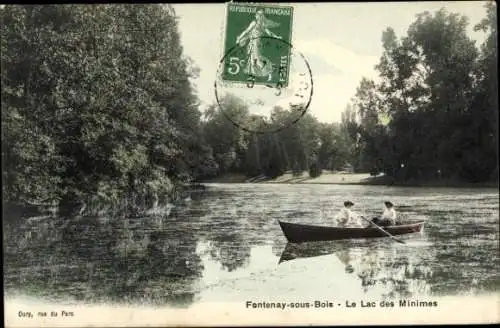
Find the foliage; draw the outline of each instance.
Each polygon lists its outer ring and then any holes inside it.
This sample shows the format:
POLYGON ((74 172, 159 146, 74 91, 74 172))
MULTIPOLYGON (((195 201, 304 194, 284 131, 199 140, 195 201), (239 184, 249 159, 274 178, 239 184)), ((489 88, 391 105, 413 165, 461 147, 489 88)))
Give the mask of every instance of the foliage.
POLYGON ((359 132, 358 153, 361 169, 376 172, 383 171, 400 181, 417 181, 433 179, 448 179, 472 182, 479 182, 498 179, 497 158, 491 155, 496 153, 498 112, 498 97, 496 73, 496 14, 493 3, 489 3, 487 17, 475 27, 490 33, 479 51, 466 32, 468 18, 441 9, 433 14, 426 12, 417 15, 415 22, 409 27, 407 36, 398 39, 392 28, 387 28, 382 37, 384 52, 377 67, 381 80, 379 84, 363 78, 352 103, 359 117, 359 132))
POLYGON ((225 115, 214 103, 201 114, 191 80, 197 77, 199 69, 183 53, 175 13, 170 5, 158 4, 109 4, 97 6, 71 5, 9 5, 0 7, 2 26, 1 34, 2 170, 4 202, 26 204, 57 203, 79 207, 88 199, 121 204, 151 204, 176 195, 179 187, 192 181, 232 172, 253 176, 276 177, 290 170, 298 177, 306 170, 314 177, 324 170, 340 170, 351 164, 355 171, 377 173, 384 172, 398 182, 444 179, 472 182, 496 181, 498 176, 498 128, 497 31, 496 6, 489 1, 486 16, 474 28, 487 34, 479 48, 467 35, 468 18, 443 10, 420 13, 409 27, 406 36, 398 37, 390 26, 382 34, 383 53, 376 68, 380 76, 380 82, 362 78, 351 103, 343 110, 341 123, 322 123, 308 113, 293 125, 287 121, 292 108, 274 107, 268 123, 263 117, 251 114, 246 103, 231 94, 222 99, 225 115), (225 116, 257 129, 265 125, 287 127, 274 134, 250 134, 240 129, 225 116))
POLYGON ((273 178, 290 171, 296 176, 300 176, 304 171, 309 171, 312 162, 328 170, 336 170, 341 168, 351 160, 350 152, 354 144, 346 126, 335 123, 320 123, 312 114, 306 113, 298 122, 289 125, 290 109, 276 107, 272 110, 270 122, 266 122, 263 117, 249 115, 248 107, 241 100, 230 94, 222 99, 225 115, 219 110, 217 105, 211 105, 205 112, 206 120, 204 124, 204 138, 212 148, 219 167, 219 173, 234 172, 242 173, 250 177, 262 175, 273 178), (228 117, 246 126, 253 124, 253 129, 264 128, 264 125, 277 127, 285 125, 279 132, 270 134, 259 134, 245 133, 230 121, 228 117))
POLYGON ((103 192, 109 198, 128 193, 143 194, 170 193, 172 185, 187 182, 198 174, 205 174, 204 168, 213 166, 210 150, 202 141, 199 129, 201 115, 189 80, 197 71, 182 53, 175 14, 169 5, 142 4, 135 6, 113 4, 96 7, 79 5, 6 6, 1 9, 2 21, 2 118, 3 197, 6 201, 33 202, 61 201, 69 204, 77 200, 103 192))
POLYGON ((321 175, 322 171, 320 164, 321 163, 315 162, 314 162, 310 165, 309 170, 309 175, 311 178, 315 178, 321 175))

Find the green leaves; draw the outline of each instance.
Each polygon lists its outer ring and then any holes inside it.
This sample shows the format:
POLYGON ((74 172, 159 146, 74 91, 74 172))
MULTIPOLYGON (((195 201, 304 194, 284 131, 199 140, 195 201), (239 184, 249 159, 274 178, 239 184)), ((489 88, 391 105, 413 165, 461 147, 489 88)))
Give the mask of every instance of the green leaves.
POLYGON ((151 4, 133 6, 114 4, 95 6, 81 5, 7 6, 1 11, 4 24, 2 31, 2 120, 7 131, 3 135, 6 159, 3 174, 8 182, 3 194, 15 199, 28 198, 43 198, 47 193, 57 197, 73 189, 76 195, 92 195, 101 189, 121 193, 129 191, 128 175, 141 186, 156 181, 166 172, 174 180, 182 174, 185 179, 195 172, 196 163, 186 166, 181 164, 191 158, 191 145, 200 141, 192 130, 197 130, 200 114, 188 78, 196 71, 182 55, 175 17, 168 6, 151 4), (37 133, 32 135, 23 130, 28 127, 37 133))
POLYGON ((489 3, 487 17, 475 28, 492 31, 480 53, 475 44, 467 35, 468 18, 442 9, 434 13, 425 12, 418 15, 408 30, 407 36, 398 39, 391 27, 382 33, 383 54, 377 67, 382 81, 378 84, 362 79, 353 103, 360 118, 361 144, 358 148, 369 167, 379 167, 382 160, 387 173, 404 180, 421 180, 437 178, 436 172, 440 172, 438 176, 478 181, 490 178, 496 166, 491 159, 492 147, 483 136, 496 134, 497 125, 488 127, 478 122, 498 120, 497 91, 492 63, 496 61, 496 49, 491 46, 496 38, 496 16, 493 4, 489 3), (388 122, 381 124, 384 114, 388 114, 388 122), (399 175, 402 163, 408 163, 399 175), (487 163, 487 169, 477 163, 487 163), (489 104, 484 103, 486 99, 492 99, 489 104), (493 110, 485 112, 485 107, 493 110))
POLYGON ((324 169, 334 170, 342 167, 351 160, 350 152, 353 142, 347 129, 336 124, 320 123, 315 117, 308 113, 292 125, 290 121, 292 108, 287 109, 277 106, 272 109, 268 121, 261 116, 250 115, 247 106, 239 99, 231 94, 221 100, 225 113, 223 114, 215 104, 205 110, 205 119, 203 131, 204 138, 213 150, 213 156, 217 164, 219 175, 229 172, 242 173, 250 177, 264 175, 270 177, 276 177, 291 169, 297 174, 310 169, 313 164, 324 169), (256 130, 274 129, 278 127, 283 128, 276 133, 268 134, 258 134, 246 133, 234 125, 232 120, 256 130))

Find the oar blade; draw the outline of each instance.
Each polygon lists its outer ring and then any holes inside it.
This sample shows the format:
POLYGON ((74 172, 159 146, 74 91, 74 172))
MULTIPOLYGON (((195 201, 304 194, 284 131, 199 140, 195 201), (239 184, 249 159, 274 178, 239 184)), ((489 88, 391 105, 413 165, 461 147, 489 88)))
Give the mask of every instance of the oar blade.
POLYGON ((362 216, 361 217, 361 218, 368 222, 371 225, 375 227, 381 231, 389 237, 394 240, 400 243, 405 244, 406 244, 405 242, 395 237, 391 234, 376 224, 366 218, 362 216))

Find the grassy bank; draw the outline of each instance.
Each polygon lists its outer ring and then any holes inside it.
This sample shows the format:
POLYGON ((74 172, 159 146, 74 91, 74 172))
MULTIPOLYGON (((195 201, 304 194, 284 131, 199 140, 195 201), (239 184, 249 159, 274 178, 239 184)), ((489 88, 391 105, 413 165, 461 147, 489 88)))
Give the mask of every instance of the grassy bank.
POLYGON ((382 183, 382 181, 377 180, 377 178, 372 177, 368 174, 362 173, 344 173, 324 172, 321 176, 314 178, 309 177, 308 173, 304 172, 300 175, 294 175, 290 172, 288 172, 276 178, 269 178, 264 176, 248 177, 242 174, 228 173, 221 176, 206 180, 201 183, 273 183, 280 184, 278 183, 287 184, 373 184, 382 183))
POLYGON ((220 176, 200 181, 200 183, 245 183, 246 181, 250 179, 243 174, 233 173, 228 173, 220 176))
POLYGON ((288 184, 335 184, 358 185, 371 185, 421 187, 445 187, 468 188, 498 188, 498 182, 470 183, 460 181, 452 180, 417 181, 397 182, 391 177, 383 175, 375 176, 371 176, 367 173, 356 173, 332 172, 324 171, 320 177, 312 178, 305 172, 298 176, 288 172, 274 179, 263 177, 257 177, 249 178, 241 174, 226 174, 222 176, 205 181, 203 183, 253 183, 288 184))

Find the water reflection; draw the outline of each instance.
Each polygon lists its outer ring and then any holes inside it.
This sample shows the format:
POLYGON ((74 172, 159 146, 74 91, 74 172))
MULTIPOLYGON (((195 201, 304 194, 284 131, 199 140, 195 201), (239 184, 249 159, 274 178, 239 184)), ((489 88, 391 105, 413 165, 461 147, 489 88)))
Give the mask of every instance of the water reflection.
POLYGON ((429 281, 432 277, 433 273, 429 265, 423 261, 401 254, 398 247, 384 244, 379 241, 362 241, 358 242, 348 241, 337 241, 335 242, 318 242, 299 244, 287 244, 280 257, 278 263, 300 259, 329 255, 334 255, 343 264, 344 272, 358 278, 363 292, 368 293, 372 289, 378 289, 381 296, 388 298, 397 298, 428 294, 431 289, 429 281))
POLYGON ((166 230, 161 228, 164 218, 155 218, 129 219, 80 217, 71 219, 53 218, 40 222, 28 221, 19 227, 9 226, 4 239, 5 248, 4 255, 6 259, 5 282, 7 291, 16 289, 28 294, 51 299, 63 298, 67 301, 129 303, 146 303, 156 305, 171 303, 179 305, 190 305, 194 300, 195 291, 194 284, 201 275, 202 268, 200 259, 196 252, 197 240, 193 231, 179 227, 166 230))
POLYGON ((213 260, 220 262, 220 263, 224 269, 230 272, 240 267, 248 266, 250 255, 250 250, 251 248, 249 244, 245 245, 242 243, 236 243, 224 241, 216 240, 209 243, 209 251, 211 256, 213 260))
POLYGON ((345 297, 371 295, 375 297, 406 297, 418 295, 441 295, 500 290, 498 243, 498 193, 471 191, 440 190, 436 192, 409 188, 388 188, 380 189, 360 186, 296 185, 245 185, 218 185, 192 196, 189 201, 165 211, 154 209, 142 217, 113 216, 87 217, 34 217, 27 219, 4 217, 4 280, 7 294, 28 294, 39 298, 81 303, 140 303, 150 305, 188 306, 201 300, 222 301, 289 297, 294 300, 298 298, 345 297), (276 220, 314 224, 324 224, 321 209, 330 209, 344 200, 346 193, 353 199, 359 199, 367 213, 379 211, 381 197, 392 200, 400 206, 399 212, 412 220, 426 220, 425 234, 410 237, 405 246, 384 238, 373 240, 355 240, 288 245, 276 220))

